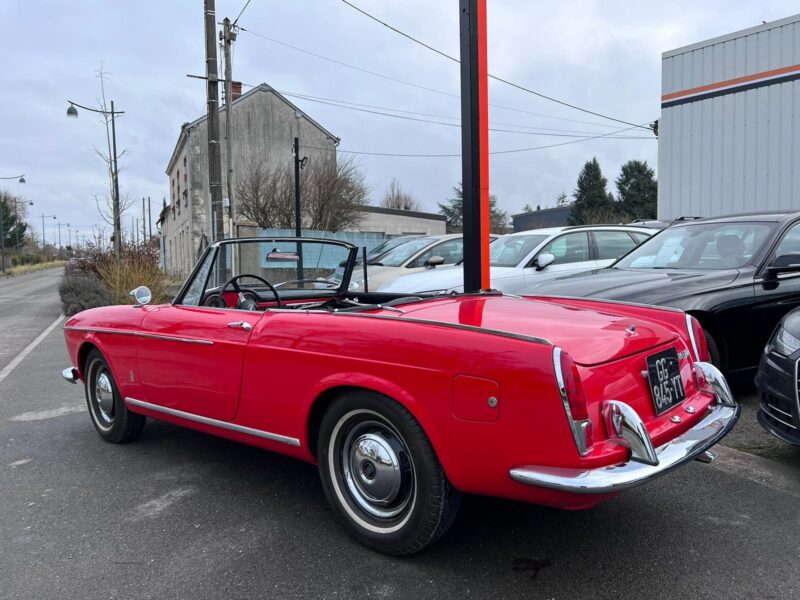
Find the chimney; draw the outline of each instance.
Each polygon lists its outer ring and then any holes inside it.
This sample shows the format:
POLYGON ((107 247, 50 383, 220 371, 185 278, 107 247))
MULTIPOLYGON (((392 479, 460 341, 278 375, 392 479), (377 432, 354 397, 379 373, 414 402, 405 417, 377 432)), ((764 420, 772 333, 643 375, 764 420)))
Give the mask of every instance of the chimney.
POLYGON ((242 95, 242 83, 239 81, 231 81, 231 101, 235 100, 242 95))

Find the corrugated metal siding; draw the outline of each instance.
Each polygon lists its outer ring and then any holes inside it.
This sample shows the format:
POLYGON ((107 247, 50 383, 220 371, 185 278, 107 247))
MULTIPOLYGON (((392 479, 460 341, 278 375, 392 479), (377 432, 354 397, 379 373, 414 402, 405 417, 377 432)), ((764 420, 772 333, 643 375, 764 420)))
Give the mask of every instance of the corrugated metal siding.
MULTIPOLYGON (((800 209, 800 79, 729 94, 662 109, 659 131, 659 219, 693 215, 710 216, 757 210, 800 209)), ((729 36, 665 54, 662 61, 662 95, 788 66, 800 64, 800 15, 745 31, 740 37, 729 36)))

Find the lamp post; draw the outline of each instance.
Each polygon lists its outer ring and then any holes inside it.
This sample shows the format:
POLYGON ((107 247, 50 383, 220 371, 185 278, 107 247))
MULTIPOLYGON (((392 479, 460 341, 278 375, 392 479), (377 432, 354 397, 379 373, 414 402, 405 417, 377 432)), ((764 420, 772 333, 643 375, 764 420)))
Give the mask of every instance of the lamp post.
POLYGON ((42 220, 42 243, 43 241, 42 247, 43 253, 46 247, 45 226, 45 218, 51 218, 54 220, 58 219, 56 215, 45 215, 43 212, 41 216, 42 220))
POLYGON ((78 112, 76 107, 93 112, 102 114, 106 117, 110 115, 112 128, 112 178, 114 187, 112 204, 114 239, 114 251, 115 255, 119 256, 121 248, 121 226, 120 203, 117 156, 115 126, 115 115, 119 115, 124 114, 124 111, 115 111, 114 106, 114 101, 110 101, 111 111, 96 109, 81 105, 72 101, 68 100, 69 104, 67 111, 67 117, 72 118, 78 118, 78 112))
POLYGON ((66 226, 69 232, 70 223, 63 224, 59 222, 57 223, 58 229, 58 242, 59 254, 59 258, 61 258, 62 252, 61 227, 66 226))
MULTIPOLYGON (((15 254, 19 255, 20 246, 19 233, 19 216, 17 206, 18 208, 18 200, 15 196, 14 201, 15 229, 15 254)), ((34 205, 33 201, 28 201, 29 207, 34 205)))
MULTIPOLYGON (((4 219, 4 204, 0 201, 0 272, 5 273, 5 242, 4 219)), ((23 175, 8 177, 0 177, 0 180, 8 180, 17 179, 19 183, 24 184, 26 181, 23 175)), ((18 238, 18 228, 16 228, 17 234, 17 240, 18 238)), ((16 205, 15 210, 16 212, 16 205)))

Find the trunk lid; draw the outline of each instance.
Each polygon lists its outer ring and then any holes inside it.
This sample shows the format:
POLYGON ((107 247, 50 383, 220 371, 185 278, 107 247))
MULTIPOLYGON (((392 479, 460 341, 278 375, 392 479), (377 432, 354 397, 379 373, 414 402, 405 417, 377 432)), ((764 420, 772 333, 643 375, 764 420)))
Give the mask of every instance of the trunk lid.
POLYGON ((578 365, 590 366, 608 362, 648 350, 676 339, 677 334, 658 324, 624 314, 624 306, 617 312, 612 305, 590 309, 565 306, 557 303, 504 296, 492 296, 485 297, 463 296, 406 306, 404 317, 464 325, 502 331, 508 333, 546 339, 569 353, 578 365))

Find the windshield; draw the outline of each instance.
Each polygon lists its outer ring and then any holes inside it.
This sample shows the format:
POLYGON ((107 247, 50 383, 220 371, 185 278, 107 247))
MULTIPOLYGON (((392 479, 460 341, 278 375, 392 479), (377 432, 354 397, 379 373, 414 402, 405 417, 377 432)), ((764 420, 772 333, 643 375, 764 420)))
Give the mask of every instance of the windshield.
POLYGON ((376 257, 396 247, 421 236, 399 236, 394 238, 388 239, 369 251, 369 256, 376 257))
POLYGON ((229 293, 236 291, 236 286, 254 291, 259 294, 270 294, 266 281, 281 292, 296 290, 323 290, 334 291, 340 288, 348 261, 355 250, 347 245, 323 241, 298 241, 291 239, 259 239, 238 241, 221 244, 216 252, 209 252, 194 275, 180 304, 188 305, 208 305, 209 295, 234 277, 239 277, 224 290, 229 293))
POLYGON ((399 267, 416 253, 436 241, 436 238, 430 237, 423 237, 410 240, 384 253, 373 260, 371 264, 386 266, 399 267))
POLYGON ((614 265, 615 268, 668 269, 700 269, 707 270, 739 268, 748 263, 763 244, 774 227, 773 223, 757 222, 732 222, 730 223, 702 223, 668 228, 639 246, 614 265))
POLYGON ((501 237, 490 244, 490 265, 497 267, 513 267, 518 265, 528 254, 549 236, 540 234, 538 235, 516 235, 501 237))

